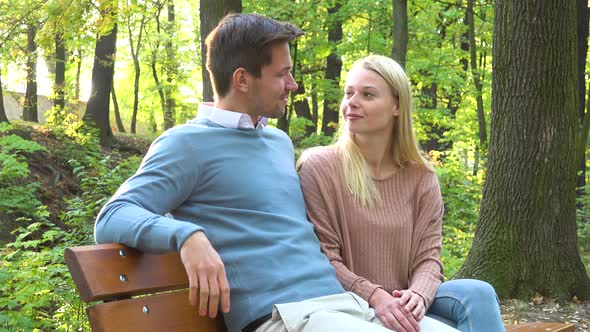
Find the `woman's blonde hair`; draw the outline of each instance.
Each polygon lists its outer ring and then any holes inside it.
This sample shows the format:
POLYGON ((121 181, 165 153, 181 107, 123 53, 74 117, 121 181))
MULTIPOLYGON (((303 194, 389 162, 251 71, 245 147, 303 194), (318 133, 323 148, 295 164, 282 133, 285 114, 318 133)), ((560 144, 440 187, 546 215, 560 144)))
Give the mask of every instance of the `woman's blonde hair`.
MULTIPOLYGON (((352 68, 361 68, 375 72, 384 79, 390 88, 393 96, 397 99, 399 106, 399 115, 394 123, 392 149, 393 159, 396 166, 402 168, 412 163, 434 172, 433 167, 424 157, 415 137, 412 122, 412 98, 409 80, 403 68, 393 59, 379 55, 370 55, 355 62, 352 68)), ((360 150, 354 142, 353 135, 342 122, 339 132, 339 136, 335 144, 337 147, 343 161, 344 176, 348 187, 357 201, 362 206, 373 206, 381 203, 381 197, 374 181, 370 176, 369 167, 360 150)))

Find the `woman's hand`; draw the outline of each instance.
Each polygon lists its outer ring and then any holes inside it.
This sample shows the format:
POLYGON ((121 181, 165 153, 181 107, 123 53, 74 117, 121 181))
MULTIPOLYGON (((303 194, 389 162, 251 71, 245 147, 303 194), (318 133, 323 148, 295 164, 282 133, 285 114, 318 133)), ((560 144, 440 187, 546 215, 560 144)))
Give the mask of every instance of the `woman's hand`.
POLYGON ((370 306, 374 308, 376 315, 385 327, 401 332, 419 332, 420 330, 417 320, 412 313, 407 307, 405 303, 402 303, 401 297, 395 297, 389 294, 381 288, 377 288, 373 293, 369 299, 370 306))
POLYGON ((411 290, 408 289, 404 290, 396 290, 392 292, 392 296, 399 299, 401 304, 405 306, 412 314, 415 319, 419 321, 424 317, 426 310, 425 302, 423 298, 419 295, 411 290))

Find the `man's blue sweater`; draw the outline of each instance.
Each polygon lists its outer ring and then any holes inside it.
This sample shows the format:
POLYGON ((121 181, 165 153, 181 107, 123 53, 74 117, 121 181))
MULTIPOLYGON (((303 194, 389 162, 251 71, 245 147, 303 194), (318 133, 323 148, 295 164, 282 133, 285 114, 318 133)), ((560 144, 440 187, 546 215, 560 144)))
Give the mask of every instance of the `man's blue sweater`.
POLYGON ((298 176, 294 169, 293 148, 289 138, 281 131, 274 128, 261 126, 256 129, 232 129, 219 126, 207 120, 200 120, 194 123, 173 128, 154 141, 136 174, 126 181, 101 211, 96 221, 95 236, 98 243, 116 242, 150 252, 177 251, 190 235, 203 230, 223 261, 230 286, 231 311, 224 318, 229 332, 238 331, 251 321, 272 311, 272 304, 292 302, 344 292, 330 263, 321 252, 312 224, 308 222, 298 176), (174 219, 163 216, 170 211, 174 219))

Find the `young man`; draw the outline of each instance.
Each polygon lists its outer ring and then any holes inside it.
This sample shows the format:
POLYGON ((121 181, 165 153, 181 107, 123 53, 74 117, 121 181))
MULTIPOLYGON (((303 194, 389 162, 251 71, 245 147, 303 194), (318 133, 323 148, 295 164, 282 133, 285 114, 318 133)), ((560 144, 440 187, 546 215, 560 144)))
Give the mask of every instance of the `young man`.
MULTIPOLYGON (((303 34, 297 27, 253 14, 234 14, 225 17, 207 38, 207 66, 212 78, 215 94, 215 105, 201 105, 196 119, 168 131, 154 141, 136 174, 126 181, 101 211, 96 221, 95 236, 97 242, 116 242, 147 251, 179 251, 190 282, 189 302, 199 307, 199 314, 215 317, 220 306, 229 331, 326 331, 326 324, 337 331, 388 331, 384 327, 367 322, 378 320, 365 301, 343 290, 330 263, 321 252, 312 224, 308 222, 298 176, 294 168, 294 151, 288 136, 279 130, 265 126, 266 117, 278 118, 284 113, 289 93, 298 87, 291 74, 292 66, 288 42, 303 34), (163 216, 170 211, 174 218, 163 216)), ((418 324, 409 318, 407 331, 419 330, 418 324)))

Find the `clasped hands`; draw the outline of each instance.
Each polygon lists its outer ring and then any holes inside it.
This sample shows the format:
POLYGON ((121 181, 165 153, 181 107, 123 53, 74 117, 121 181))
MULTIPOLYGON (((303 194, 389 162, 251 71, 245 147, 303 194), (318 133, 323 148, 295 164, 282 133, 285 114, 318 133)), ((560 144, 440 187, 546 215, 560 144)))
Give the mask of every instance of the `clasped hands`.
POLYGON ((374 292, 369 299, 369 303, 374 309, 377 316, 384 326, 390 329, 396 330, 398 332, 419 332, 420 330, 418 323, 425 315, 426 309, 424 300, 421 296, 409 289, 403 290, 395 290, 390 294, 378 287, 374 292))

